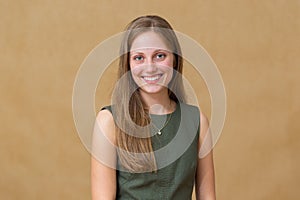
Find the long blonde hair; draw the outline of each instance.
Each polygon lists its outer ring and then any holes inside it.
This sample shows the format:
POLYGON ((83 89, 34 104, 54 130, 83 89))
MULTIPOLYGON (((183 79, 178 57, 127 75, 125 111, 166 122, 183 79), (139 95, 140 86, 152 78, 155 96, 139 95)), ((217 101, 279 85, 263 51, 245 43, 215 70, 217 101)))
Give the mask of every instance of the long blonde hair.
POLYGON ((185 102, 184 91, 181 76, 176 74, 178 73, 182 74, 183 61, 181 54, 181 49, 177 38, 170 24, 164 19, 158 16, 152 15, 146 15, 137 18, 127 25, 120 49, 118 78, 121 79, 124 75, 128 75, 120 85, 120 87, 116 87, 114 94, 114 102, 118 102, 113 105, 114 112, 117 116, 118 125, 116 127, 116 143, 119 149, 118 154, 119 164, 128 171, 135 172, 155 171, 157 169, 150 136, 150 130, 146 130, 146 137, 139 137, 138 135, 128 134, 128 130, 133 133, 135 131, 130 122, 131 120, 136 126, 144 127, 148 125, 150 121, 148 108, 147 109, 143 100, 140 95, 138 87, 131 76, 129 63, 130 51, 132 43, 137 36, 142 33, 149 30, 154 31, 162 37, 162 38, 171 49, 174 56, 174 71, 173 76, 168 86, 168 90, 169 98, 177 103, 180 102, 185 102), (134 153, 139 153, 142 157, 138 156, 134 153), (125 130, 121 127, 126 127, 125 130))

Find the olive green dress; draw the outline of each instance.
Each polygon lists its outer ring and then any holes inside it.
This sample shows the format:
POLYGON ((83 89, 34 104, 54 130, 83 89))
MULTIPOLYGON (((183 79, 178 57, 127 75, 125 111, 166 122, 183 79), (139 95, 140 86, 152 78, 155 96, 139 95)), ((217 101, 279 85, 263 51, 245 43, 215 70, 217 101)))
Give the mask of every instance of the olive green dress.
MULTIPOLYGON (((157 200, 187 200, 191 199, 195 179, 198 156, 198 146, 200 123, 199 109, 197 107, 183 103, 177 103, 176 110, 172 113, 165 115, 150 115, 152 122, 158 127, 163 127, 164 123, 171 117, 169 121, 161 131, 162 135, 156 134, 151 137, 151 138, 158 169, 156 172, 132 173, 121 170, 117 170, 117 195, 116 199, 121 200, 125 199, 144 200, 152 199, 157 200)), ((102 109, 107 109, 111 111, 111 105, 102 109)))

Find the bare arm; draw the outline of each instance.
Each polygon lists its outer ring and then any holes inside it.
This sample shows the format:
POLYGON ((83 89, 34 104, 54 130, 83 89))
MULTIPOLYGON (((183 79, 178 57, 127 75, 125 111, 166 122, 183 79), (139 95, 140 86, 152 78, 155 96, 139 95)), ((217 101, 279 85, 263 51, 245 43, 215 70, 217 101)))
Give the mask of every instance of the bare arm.
POLYGON ((196 199, 199 200, 214 200, 216 199, 215 190, 215 184, 214 169, 213 158, 212 143, 211 134, 209 131, 209 125, 208 120, 205 115, 204 116, 201 112, 200 120, 201 126, 199 143, 198 148, 198 152, 202 151, 207 151, 207 149, 211 149, 210 151, 205 157, 201 158, 198 157, 198 164, 196 176, 196 199))
POLYGON ((108 110, 101 110, 97 116, 94 129, 93 136, 92 152, 91 161, 91 191, 93 200, 114 200, 116 197, 116 171, 114 167, 116 160, 116 153, 113 144, 115 144, 114 131, 114 123, 113 118, 111 114, 108 110))

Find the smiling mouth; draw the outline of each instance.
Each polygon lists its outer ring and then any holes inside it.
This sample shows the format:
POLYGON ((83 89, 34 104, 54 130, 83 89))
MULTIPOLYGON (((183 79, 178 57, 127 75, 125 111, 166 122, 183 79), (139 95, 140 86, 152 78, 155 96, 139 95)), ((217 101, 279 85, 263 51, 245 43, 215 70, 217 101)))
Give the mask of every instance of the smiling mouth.
POLYGON ((159 75, 151 76, 142 76, 143 79, 147 82, 154 82, 158 80, 162 77, 162 74, 157 74, 159 75))

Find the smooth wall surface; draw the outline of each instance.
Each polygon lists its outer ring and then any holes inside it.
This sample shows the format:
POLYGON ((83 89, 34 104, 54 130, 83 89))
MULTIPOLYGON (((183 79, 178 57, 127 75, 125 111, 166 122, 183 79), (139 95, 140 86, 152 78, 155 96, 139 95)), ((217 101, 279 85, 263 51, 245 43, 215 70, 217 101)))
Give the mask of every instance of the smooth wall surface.
MULTIPOLYGON (((239 1, 235 0, 219 1, 133 1, 85 1, 81 0, 69 1, 48 0, 32 1, 10 1, 0 0, 0 89, 1 93, 0 122, 0 154, 1 162, 0 195, 1 199, 90 199, 90 155, 81 143, 73 122, 72 109, 72 91, 76 73, 84 59, 93 48, 102 41, 123 30, 126 24, 137 16, 148 14, 158 14, 167 19, 175 29, 192 37, 206 49, 218 66, 224 80, 228 99, 227 116, 223 132, 214 150, 215 159, 217 198, 227 200, 283 200, 295 200, 299 198, 299 174, 300 116, 300 50, 300 0, 239 1)), ((192 68, 186 67, 185 74, 193 83, 202 109, 210 117, 210 100, 205 84, 199 76, 196 80, 192 68)), ((98 109, 109 102, 110 84, 116 74, 113 64, 101 80, 97 90, 95 107, 98 109)))

